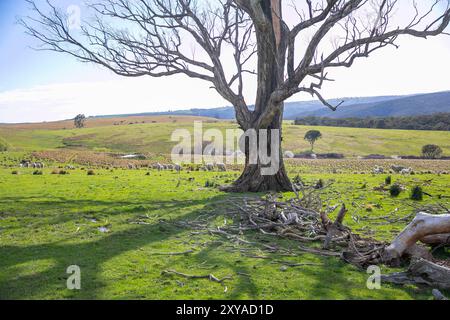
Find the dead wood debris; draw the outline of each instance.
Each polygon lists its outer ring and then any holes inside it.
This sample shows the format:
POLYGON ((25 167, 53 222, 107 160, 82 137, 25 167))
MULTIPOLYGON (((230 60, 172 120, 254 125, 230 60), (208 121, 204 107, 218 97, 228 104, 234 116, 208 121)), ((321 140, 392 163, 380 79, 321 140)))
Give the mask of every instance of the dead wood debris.
POLYGON ((232 276, 226 276, 222 278, 218 278, 212 274, 204 275, 192 275, 179 272, 175 270, 169 269, 170 270, 165 270, 160 274, 165 275, 175 275, 183 277, 189 279, 207 279, 213 282, 222 283, 226 280, 228 280, 232 279, 232 276))
MULTIPOLYGON (((286 256, 298 256, 298 250, 322 256, 339 257, 345 261, 362 269, 371 265, 390 264, 385 259, 385 251, 389 244, 369 238, 363 238, 344 225, 344 219, 347 212, 345 205, 328 206, 326 210, 322 210, 322 203, 316 190, 310 193, 303 191, 303 195, 282 202, 276 194, 269 194, 263 197, 239 197, 228 200, 221 201, 221 206, 227 210, 222 224, 217 223, 218 217, 223 211, 200 216, 193 220, 171 222, 177 226, 191 230, 191 234, 210 234, 219 236, 228 240, 230 245, 229 249, 238 252, 243 256, 261 259, 271 259, 266 253, 275 253, 286 256), (279 244, 270 242, 270 237, 284 238, 299 241, 303 245, 296 245, 296 252, 279 244), (251 231, 256 231, 262 234, 263 238, 252 241, 245 237, 251 231), (334 221, 330 220, 330 215, 340 207, 334 221), (243 247, 242 245, 253 248, 256 252, 243 247)), ((447 289, 450 282, 450 269, 445 265, 434 259, 428 259, 420 246, 416 245, 405 254, 412 263, 406 272, 383 276, 384 281, 401 284, 412 283, 447 289), (423 260, 417 261, 418 253, 423 260)), ((165 274, 170 273, 190 278, 207 278, 213 281, 220 282, 229 278, 218 279, 210 275, 202 276, 192 276, 171 270, 165 270, 165 274)), ((411 215, 396 219, 390 215, 385 217, 387 223, 410 220, 411 215)), ((283 272, 287 267, 307 265, 288 262, 282 264, 283 272)), ((255 232, 250 235, 255 237, 255 232)))

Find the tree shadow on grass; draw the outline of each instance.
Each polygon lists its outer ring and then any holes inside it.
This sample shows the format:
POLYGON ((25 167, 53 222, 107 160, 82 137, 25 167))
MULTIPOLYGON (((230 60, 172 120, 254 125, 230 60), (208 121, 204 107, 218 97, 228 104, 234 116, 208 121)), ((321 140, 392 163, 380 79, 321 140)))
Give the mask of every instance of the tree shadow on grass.
MULTIPOLYGON (((107 284, 101 280, 102 265, 113 258, 126 252, 137 250, 146 245, 162 243, 186 230, 166 223, 156 222, 150 224, 134 226, 126 230, 111 233, 103 236, 97 240, 87 242, 71 243, 60 242, 36 244, 21 246, 0 246, 0 298, 19 299, 29 299, 45 296, 52 297, 71 296, 94 299, 101 295, 101 291, 107 284), (65 272, 69 265, 77 265, 81 268, 83 277, 83 289, 80 295, 67 293, 65 278, 69 277, 65 272), (46 261, 47 265, 37 270, 30 270, 24 274, 20 274, 20 270, 27 264, 32 264, 29 268, 33 269, 33 264, 37 264, 41 261, 46 261)), ((205 213, 205 208, 192 208, 201 205, 206 205, 230 198, 230 195, 220 195, 213 198, 190 201, 162 201, 150 204, 155 210, 163 211, 169 208, 175 211, 188 212, 177 216, 172 215, 168 217, 173 222, 184 220, 192 220, 205 213)), ((68 207, 77 207, 101 205, 108 205, 116 207, 116 203, 112 202, 92 201, 72 201, 68 207)), ((50 223, 59 223, 66 222, 68 218, 79 219, 75 214, 68 217, 54 217, 50 219, 50 223)), ((130 209, 131 214, 143 212, 136 202, 120 202, 120 205, 137 205, 136 210, 130 209)), ((40 204, 50 208, 57 204, 46 201, 40 204)), ((124 212, 120 208, 116 211, 111 211, 107 214, 119 214, 124 212)))
MULTIPOLYGON (((124 254, 140 252, 141 248, 149 245, 162 246, 167 251, 167 241, 179 237, 186 237, 186 229, 176 227, 172 224, 155 221, 150 224, 138 225, 128 225, 126 230, 113 231, 108 234, 94 234, 92 239, 79 239, 75 234, 68 238, 61 237, 54 242, 25 245, 0 245, 0 299, 66 298, 71 299, 97 299, 111 296, 111 281, 127 281, 128 276, 139 282, 140 273, 133 274, 133 268, 142 268, 144 263, 164 260, 159 256, 145 256, 146 262, 121 260, 121 266, 115 266, 113 259, 124 254), (69 291, 66 287, 66 268, 71 265, 78 265, 82 271, 82 291, 69 291), (111 273, 105 277, 105 272, 111 273)), ((352 299, 356 297, 396 298, 394 291, 370 295, 365 287, 364 276, 358 271, 335 258, 318 257, 320 266, 310 267, 290 268, 284 272, 280 271, 280 265, 270 265, 270 260, 257 261, 248 263, 248 258, 238 258, 224 253, 225 248, 212 241, 192 256, 197 263, 206 262, 217 265, 222 269, 232 271, 234 279, 226 298, 235 299, 247 298, 260 299, 267 295, 287 299, 299 298, 310 299, 352 299), (279 284, 285 282, 286 297, 278 293, 270 295, 271 290, 280 289, 279 284), (258 270, 252 269, 251 264, 259 264, 258 270), (237 262, 245 259, 246 263, 237 262)), ((136 215, 149 211, 149 216, 167 211, 172 212, 162 217, 173 222, 196 219, 212 208, 220 210, 220 203, 224 200, 232 199, 233 195, 224 194, 207 199, 184 201, 160 201, 148 203, 128 201, 111 202, 105 201, 71 200, 62 198, 56 203, 45 201, 38 204, 39 209, 52 211, 61 202, 65 202, 65 208, 78 208, 89 207, 88 212, 102 213, 94 207, 107 207, 111 208, 101 216, 117 216, 124 213, 136 215)), ((251 241, 265 241, 295 247, 299 243, 291 241, 288 242, 266 237, 255 232, 245 236, 251 241)), ((148 298, 159 299, 157 295, 149 296, 148 292, 141 293, 130 288, 127 292, 116 292, 118 298, 148 298)), ((80 218, 78 213, 52 215, 46 223, 57 224, 80 218)), ((300 253, 297 257, 289 258, 294 262, 303 262, 311 257, 300 253)), ((276 254, 270 254, 272 259, 285 259, 276 254)), ((161 277, 146 278, 161 283, 161 277)), ((418 294, 412 289, 407 292, 413 296, 418 294)), ((177 299, 181 297, 174 293, 173 298, 177 299)), ((82 211, 82 215, 88 214, 82 211)))

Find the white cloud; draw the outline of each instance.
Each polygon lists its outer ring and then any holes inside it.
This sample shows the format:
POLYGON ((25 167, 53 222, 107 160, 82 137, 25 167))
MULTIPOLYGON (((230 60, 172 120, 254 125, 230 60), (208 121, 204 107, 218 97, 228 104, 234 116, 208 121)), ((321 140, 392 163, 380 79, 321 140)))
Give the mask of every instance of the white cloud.
POLYGON ((120 79, 111 81, 58 84, 35 87, 28 89, 8 91, 0 94, 0 122, 30 122, 55 120, 71 118, 80 112, 89 115, 116 114, 161 111, 198 107, 209 107, 228 104, 221 99, 213 89, 209 89, 205 83, 180 77, 173 77, 164 79, 153 79, 149 78, 135 79, 120 79))

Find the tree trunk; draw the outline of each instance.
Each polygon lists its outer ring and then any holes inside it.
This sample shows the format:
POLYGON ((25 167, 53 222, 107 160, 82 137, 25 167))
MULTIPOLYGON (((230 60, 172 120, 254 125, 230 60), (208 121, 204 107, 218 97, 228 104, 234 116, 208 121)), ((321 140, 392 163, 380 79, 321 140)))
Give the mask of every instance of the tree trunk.
MULTIPOLYGON (((270 142, 270 132, 268 132, 267 155, 272 155, 272 151, 271 148, 275 147, 279 148, 277 162, 278 160, 278 171, 272 175, 263 175, 261 170, 265 166, 260 163, 259 158, 257 164, 253 164, 249 163, 249 147, 247 142, 246 144, 245 151, 246 159, 244 171, 240 177, 232 185, 223 187, 222 190, 229 192, 251 192, 280 191, 292 191, 292 184, 288 177, 284 164, 282 150, 281 146, 282 142, 282 120, 283 108, 281 108, 280 112, 274 119, 268 129, 268 130, 275 129, 279 130, 280 134, 277 143, 270 142)), ((258 135, 260 130, 256 129, 258 135)))
POLYGON ((271 175, 263 175, 262 170, 265 166, 260 163, 259 158, 257 164, 249 162, 249 156, 248 145, 245 149, 246 163, 243 173, 233 185, 221 189, 232 192, 253 192, 276 191, 292 191, 292 186, 285 169, 281 148, 283 108, 283 103, 275 102, 271 100, 272 95, 284 81, 284 73, 287 43, 285 27, 282 23, 281 0, 261 0, 247 3, 248 12, 256 20, 255 29, 258 47, 257 96, 251 122, 239 124, 244 130, 253 129, 259 134, 259 130, 267 129, 269 138, 271 129, 280 129, 280 139, 276 144, 268 143, 267 155, 273 154, 271 148, 279 148, 278 165, 278 171, 271 175), (270 107, 276 107, 270 113, 266 110, 272 110, 270 107), (264 115, 264 121, 257 120, 264 115))
POLYGON ((261 174, 261 165, 246 165, 242 174, 239 179, 230 186, 227 186, 221 189, 228 192, 253 192, 276 191, 292 191, 292 185, 287 175, 284 165, 281 159, 280 167, 278 171, 275 175, 270 175, 266 176, 261 174))

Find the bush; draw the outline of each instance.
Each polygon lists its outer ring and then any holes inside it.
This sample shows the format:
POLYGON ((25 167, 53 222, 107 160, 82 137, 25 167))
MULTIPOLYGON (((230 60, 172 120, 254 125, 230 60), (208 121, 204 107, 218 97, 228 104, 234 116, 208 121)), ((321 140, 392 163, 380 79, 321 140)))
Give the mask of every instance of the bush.
POLYGON ((392 179, 391 176, 387 176, 385 179, 385 183, 386 185, 390 185, 392 183, 392 179))
POLYGON ((397 184, 393 184, 389 189, 389 192, 391 196, 396 197, 400 194, 402 190, 401 186, 397 184))
POLYGON ((88 176, 92 176, 96 174, 95 173, 93 170, 88 170, 87 173, 88 176))
POLYGON ((419 201, 423 200, 423 191, 421 187, 419 186, 414 186, 411 191, 410 198, 413 200, 419 201))
POLYGON ((324 187, 324 183, 322 179, 319 179, 316 183, 314 187, 316 189, 322 189, 324 187))
POLYGON ((33 173, 33 175, 43 175, 43 172, 39 170, 35 170, 33 173))
POLYGON ((61 170, 57 173, 60 175, 68 175, 69 173, 69 172, 65 170, 61 170))
POLYGON ((14 172, 13 170, 11 174, 13 175, 17 175, 20 173, 16 170, 14 170, 14 172))
POLYGON ((442 149, 437 145, 431 144, 429 144, 422 147, 422 153, 423 157, 430 159, 436 159, 441 157, 442 155, 442 149))

